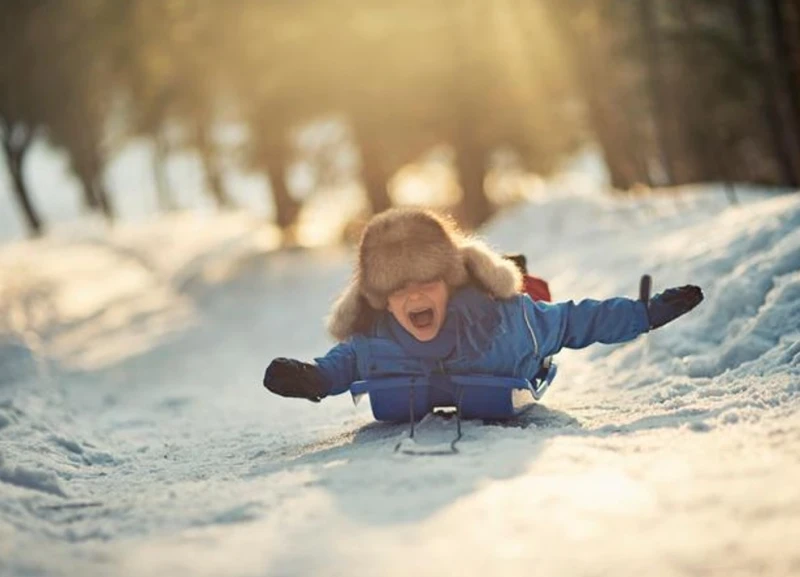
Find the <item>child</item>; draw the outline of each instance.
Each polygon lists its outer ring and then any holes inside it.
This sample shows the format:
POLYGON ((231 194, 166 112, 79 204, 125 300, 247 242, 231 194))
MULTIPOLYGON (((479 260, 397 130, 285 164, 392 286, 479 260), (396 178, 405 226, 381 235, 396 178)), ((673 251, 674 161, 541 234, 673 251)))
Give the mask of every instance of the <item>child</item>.
POLYGON ((542 361, 564 347, 581 348, 593 343, 621 343, 673 320, 695 307, 704 297, 696 285, 670 289, 646 302, 624 298, 550 304, 534 301, 526 294, 521 294, 523 279, 517 264, 498 255, 480 241, 463 235, 452 222, 425 209, 388 209, 371 220, 361 236, 357 268, 349 285, 334 304, 327 328, 339 343, 325 355, 309 363, 278 357, 266 369, 263 385, 281 396, 305 398, 317 402, 328 395, 345 392, 355 380, 403 375, 428 377, 433 374, 482 374, 531 379, 540 371, 542 361))

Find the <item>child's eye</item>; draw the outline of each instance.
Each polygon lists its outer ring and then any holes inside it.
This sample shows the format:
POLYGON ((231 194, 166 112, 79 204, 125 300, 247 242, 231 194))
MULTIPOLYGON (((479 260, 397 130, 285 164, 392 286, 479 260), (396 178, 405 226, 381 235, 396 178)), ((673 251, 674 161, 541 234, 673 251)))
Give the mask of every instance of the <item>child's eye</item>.
POLYGON ((392 294, 393 296, 402 297, 415 292, 431 292, 436 290, 441 279, 435 279, 435 280, 416 283, 409 283, 395 290, 392 294))

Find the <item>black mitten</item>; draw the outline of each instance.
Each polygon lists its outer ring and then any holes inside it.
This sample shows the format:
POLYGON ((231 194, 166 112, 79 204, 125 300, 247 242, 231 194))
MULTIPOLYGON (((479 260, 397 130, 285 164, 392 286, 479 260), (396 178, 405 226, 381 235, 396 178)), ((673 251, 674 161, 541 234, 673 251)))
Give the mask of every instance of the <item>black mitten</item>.
POLYGON ((285 397, 305 398, 314 402, 318 402, 329 393, 329 388, 317 366, 292 359, 284 358, 275 358, 266 369, 263 381, 264 386, 272 392, 285 397))
POLYGON ((699 287, 690 285, 680 287, 667 289, 662 293, 656 295, 648 301, 648 314, 651 330, 660 327, 675 319, 696 307, 704 298, 702 291, 699 287))

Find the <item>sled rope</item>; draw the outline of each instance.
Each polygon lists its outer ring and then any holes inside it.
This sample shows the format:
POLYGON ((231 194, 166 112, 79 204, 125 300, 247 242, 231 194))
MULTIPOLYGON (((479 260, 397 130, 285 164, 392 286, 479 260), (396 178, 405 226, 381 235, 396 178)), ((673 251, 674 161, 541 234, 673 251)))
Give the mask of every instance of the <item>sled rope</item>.
POLYGON ((459 392, 457 405, 456 410, 456 417, 457 435, 451 443, 451 449, 453 453, 458 453, 458 448, 457 450, 456 445, 462 437, 461 416, 461 411, 464 388, 463 386, 459 388, 459 392))

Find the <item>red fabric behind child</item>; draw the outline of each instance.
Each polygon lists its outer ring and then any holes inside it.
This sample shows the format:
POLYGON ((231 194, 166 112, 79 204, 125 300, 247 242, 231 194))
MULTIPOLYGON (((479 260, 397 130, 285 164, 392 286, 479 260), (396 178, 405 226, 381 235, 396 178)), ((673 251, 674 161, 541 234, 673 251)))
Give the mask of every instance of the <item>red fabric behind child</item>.
POLYGON ((542 301, 551 302, 551 297, 549 287, 547 282, 539 278, 525 274, 523 277, 523 292, 527 293, 534 301, 542 301))

